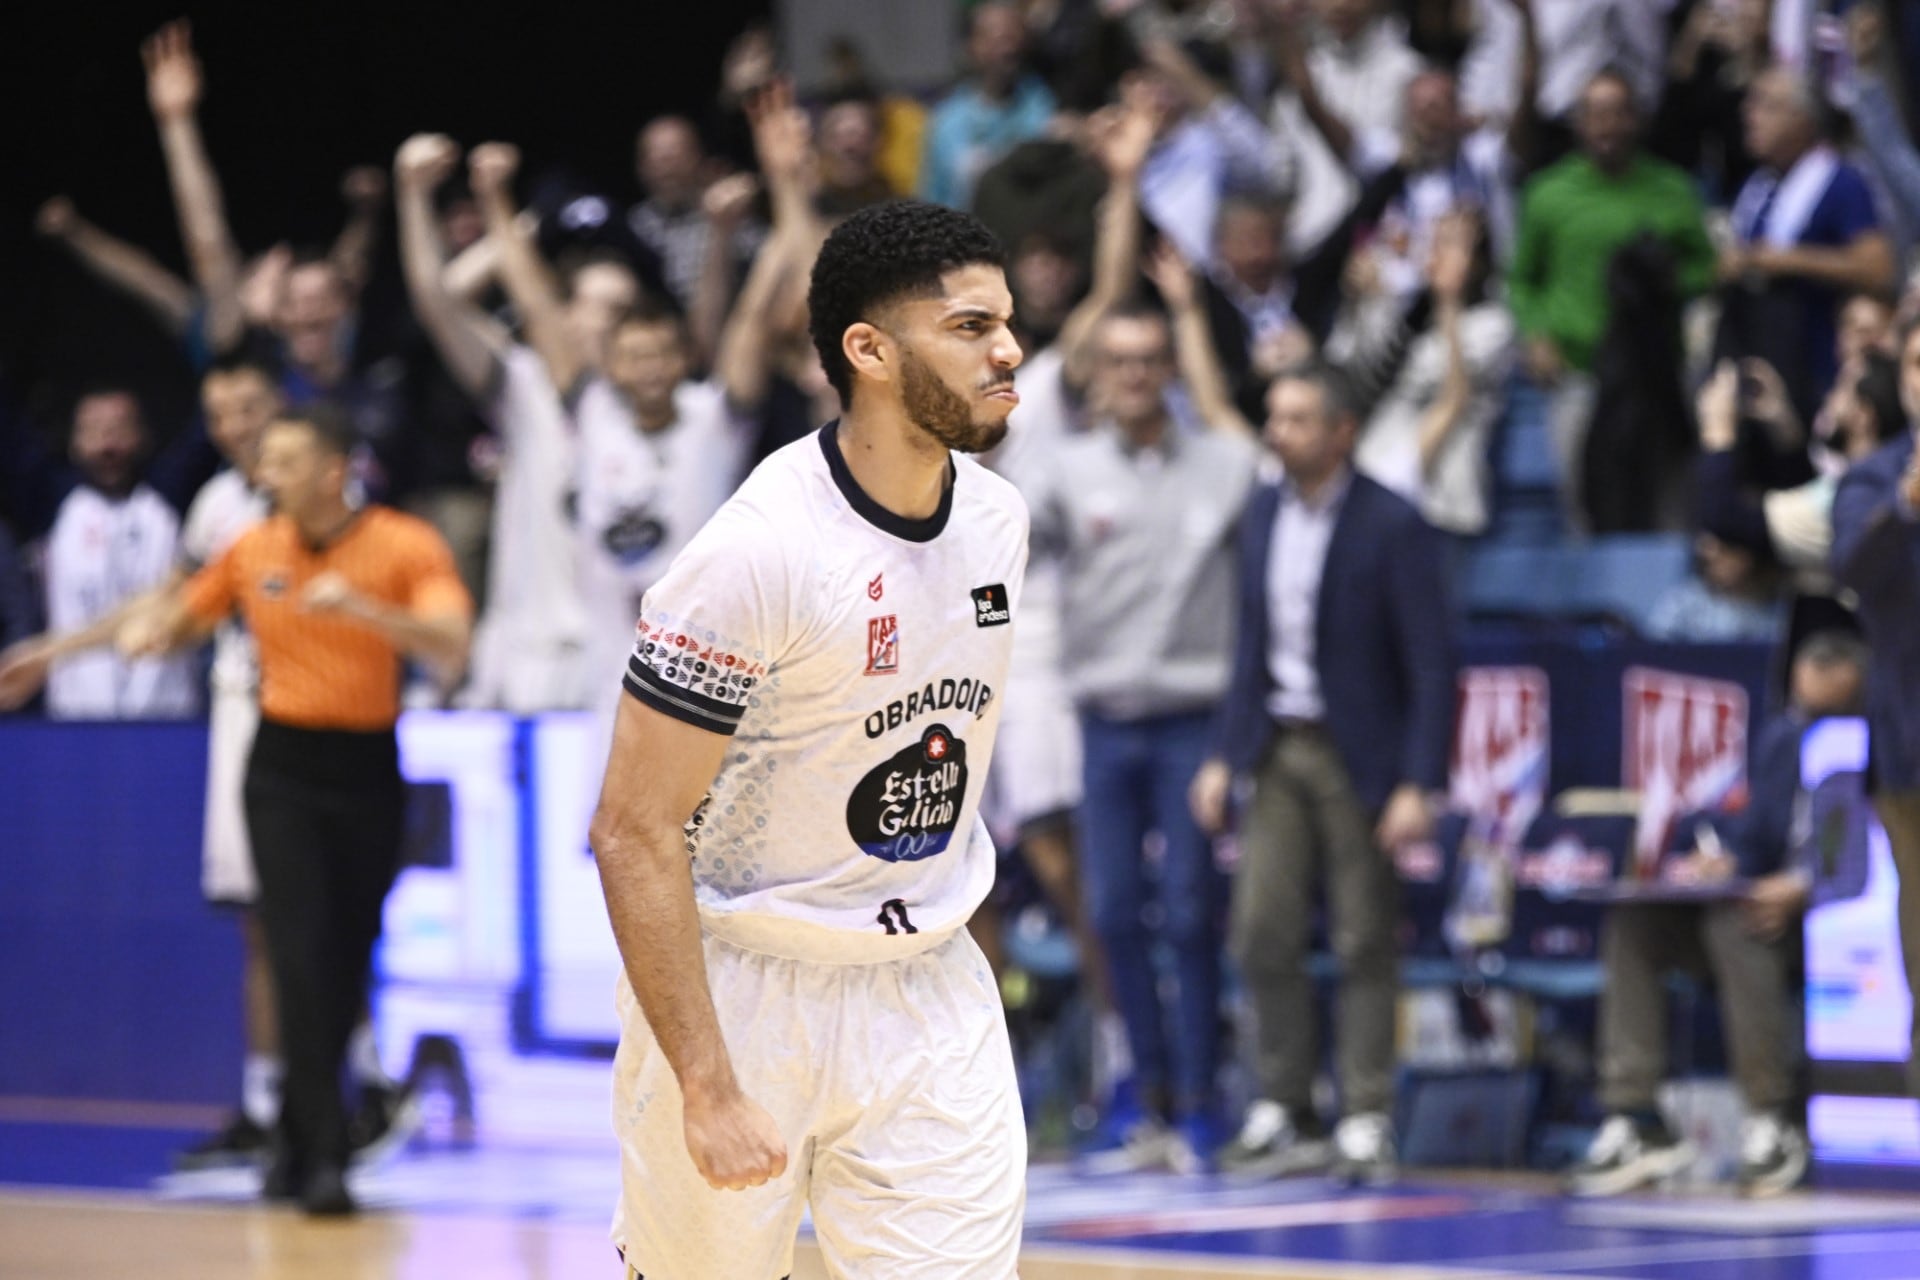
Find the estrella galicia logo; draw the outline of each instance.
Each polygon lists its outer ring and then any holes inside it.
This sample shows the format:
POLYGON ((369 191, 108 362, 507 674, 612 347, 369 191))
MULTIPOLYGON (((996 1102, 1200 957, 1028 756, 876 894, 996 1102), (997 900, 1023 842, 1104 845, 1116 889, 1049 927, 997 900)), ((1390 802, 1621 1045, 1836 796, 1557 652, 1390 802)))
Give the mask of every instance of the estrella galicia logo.
POLYGON ((601 542, 606 551, 623 565, 631 567, 643 561, 666 540, 666 529, 660 519, 644 508, 630 508, 621 512, 620 517, 603 531, 601 542))
POLYGON ((1006 588, 1001 583, 974 588, 971 593, 975 608, 976 627, 1007 625, 1011 621, 1010 603, 1006 588))
POLYGON ((968 780, 965 744, 943 724, 935 724, 926 729, 921 738, 868 773, 855 788, 847 804, 847 824, 852 839, 866 854, 890 862, 913 862, 940 854, 949 846, 962 807, 968 780))

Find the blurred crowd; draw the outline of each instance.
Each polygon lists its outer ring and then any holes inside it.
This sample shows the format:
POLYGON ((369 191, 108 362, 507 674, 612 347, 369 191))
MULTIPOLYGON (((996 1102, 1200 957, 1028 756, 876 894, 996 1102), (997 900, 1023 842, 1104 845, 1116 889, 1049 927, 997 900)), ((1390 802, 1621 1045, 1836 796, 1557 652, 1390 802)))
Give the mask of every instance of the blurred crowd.
MULTIPOLYGON (((1390 1171, 1395 972, 1391 849, 1431 836, 1451 743, 1458 570, 1482 543, 1660 534, 1691 540, 1694 575, 1662 591, 1638 624, 1650 638, 1701 642, 1803 636, 1791 717, 1860 712, 1874 686, 1877 766, 1897 855, 1920 878, 1920 736, 1905 727, 1918 568, 1899 560, 1920 494, 1910 432, 1920 412, 1919 6, 1899 0, 1027 0, 960 6, 966 64, 951 87, 923 97, 884 83, 884 52, 829 33, 829 85, 798 98, 769 31, 745 31, 726 54, 711 101, 640 123, 633 199, 525 169, 511 141, 414 135, 387 164, 345 174, 341 233, 320 249, 236 244, 199 117, 209 80, 183 23, 145 44, 148 97, 174 198, 186 278, 56 196, 39 211, 43 244, 142 305, 202 379, 202 415, 189 425, 149 422, 139 386, 85 387, 65 423, 0 421, 0 704, 76 720, 194 715, 205 695, 192 659, 122 658, 110 645, 116 613, 199 560, 194 497, 223 467, 250 479, 260 430, 283 406, 330 400, 358 429, 357 491, 431 520, 483 610, 470 670, 456 685, 416 680, 414 704, 611 713, 642 592, 755 463, 839 414, 806 327, 812 257, 837 219, 872 202, 910 196, 971 210, 1000 238, 1024 353, 1011 437, 990 462, 1022 487, 1035 519, 1032 565, 996 779, 998 824, 1078 936, 1106 1026, 1113 1163, 1289 1171, 1334 1162, 1358 1180, 1390 1171), (1345 975, 1334 1021, 1340 1124, 1315 1116, 1306 953, 1318 885, 1345 975), (1501 509, 1500 441, 1528 413, 1551 446, 1559 511, 1519 530, 1501 509), (1245 1052, 1258 1098, 1227 1118, 1216 1095, 1223 950, 1245 980, 1257 1029, 1245 1052), (388 236, 404 274, 403 313, 368 315, 388 236), (1233 825, 1243 852, 1232 884, 1216 869, 1211 836, 1233 825), (1155 934, 1172 954, 1170 985, 1149 956, 1155 934)), ((1780 1066, 1793 871, 1768 835, 1693 870, 1772 882, 1777 901, 1701 925, 1710 963, 1742 1000, 1737 1065, 1754 1119, 1749 1182, 1791 1186, 1806 1163, 1780 1066)), ((1676 1150, 1652 1112, 1661 1020, 1618 994, 1601 1030, 1610 1121, 1584 1167, 1591 1188, 1629 1185, 1676 1150)))

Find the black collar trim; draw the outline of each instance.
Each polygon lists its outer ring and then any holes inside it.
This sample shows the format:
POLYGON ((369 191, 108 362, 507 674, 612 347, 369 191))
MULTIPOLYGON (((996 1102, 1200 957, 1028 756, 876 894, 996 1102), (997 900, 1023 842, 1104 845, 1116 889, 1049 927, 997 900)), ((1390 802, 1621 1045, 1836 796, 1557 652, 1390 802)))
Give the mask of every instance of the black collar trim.
POLYGON ((949 459, 947 479, 936 512, 923 519, 909 519, 892 512, 876 501, 860 487, 848 467, 837 438, 839 423, 836 419, 822 428, 818 434, 824 456, 835 484, 854 511, 876 528, 905 541, 923 543, 932 541, 943 531, 950 517, 957 471, 949 459))

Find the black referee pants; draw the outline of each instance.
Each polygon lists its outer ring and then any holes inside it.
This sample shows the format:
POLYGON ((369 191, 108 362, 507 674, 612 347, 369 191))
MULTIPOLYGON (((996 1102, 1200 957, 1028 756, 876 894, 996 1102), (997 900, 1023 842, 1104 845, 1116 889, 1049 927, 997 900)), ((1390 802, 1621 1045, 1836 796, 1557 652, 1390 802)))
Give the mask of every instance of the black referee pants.
POLYGON ((380 932, 384 900, 397 874, 403 833, 404 791, 394 734, 302 729, 262 720, 245 782, 245 807, 259 883, 258 909, 275 982, 285 1072, 279 1135, 280 1155, 301 1178, 318 1165, 346 1166, 350 1153, 342 1075, 348 1043, 365 1001, 374 945, 380 932))

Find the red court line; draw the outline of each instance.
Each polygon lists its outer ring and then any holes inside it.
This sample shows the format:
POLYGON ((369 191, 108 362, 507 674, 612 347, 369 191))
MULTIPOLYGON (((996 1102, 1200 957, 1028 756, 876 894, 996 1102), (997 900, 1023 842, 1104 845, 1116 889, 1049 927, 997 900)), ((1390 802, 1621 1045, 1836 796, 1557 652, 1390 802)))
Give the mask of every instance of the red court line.
POLYGON ((0 1095, 0 1123, 11 1123, 167 1129, 214 1129, 224 1122, 228 1113, 224 1108, 202 1104, 168 1103, 131 1100, 0 1095))

